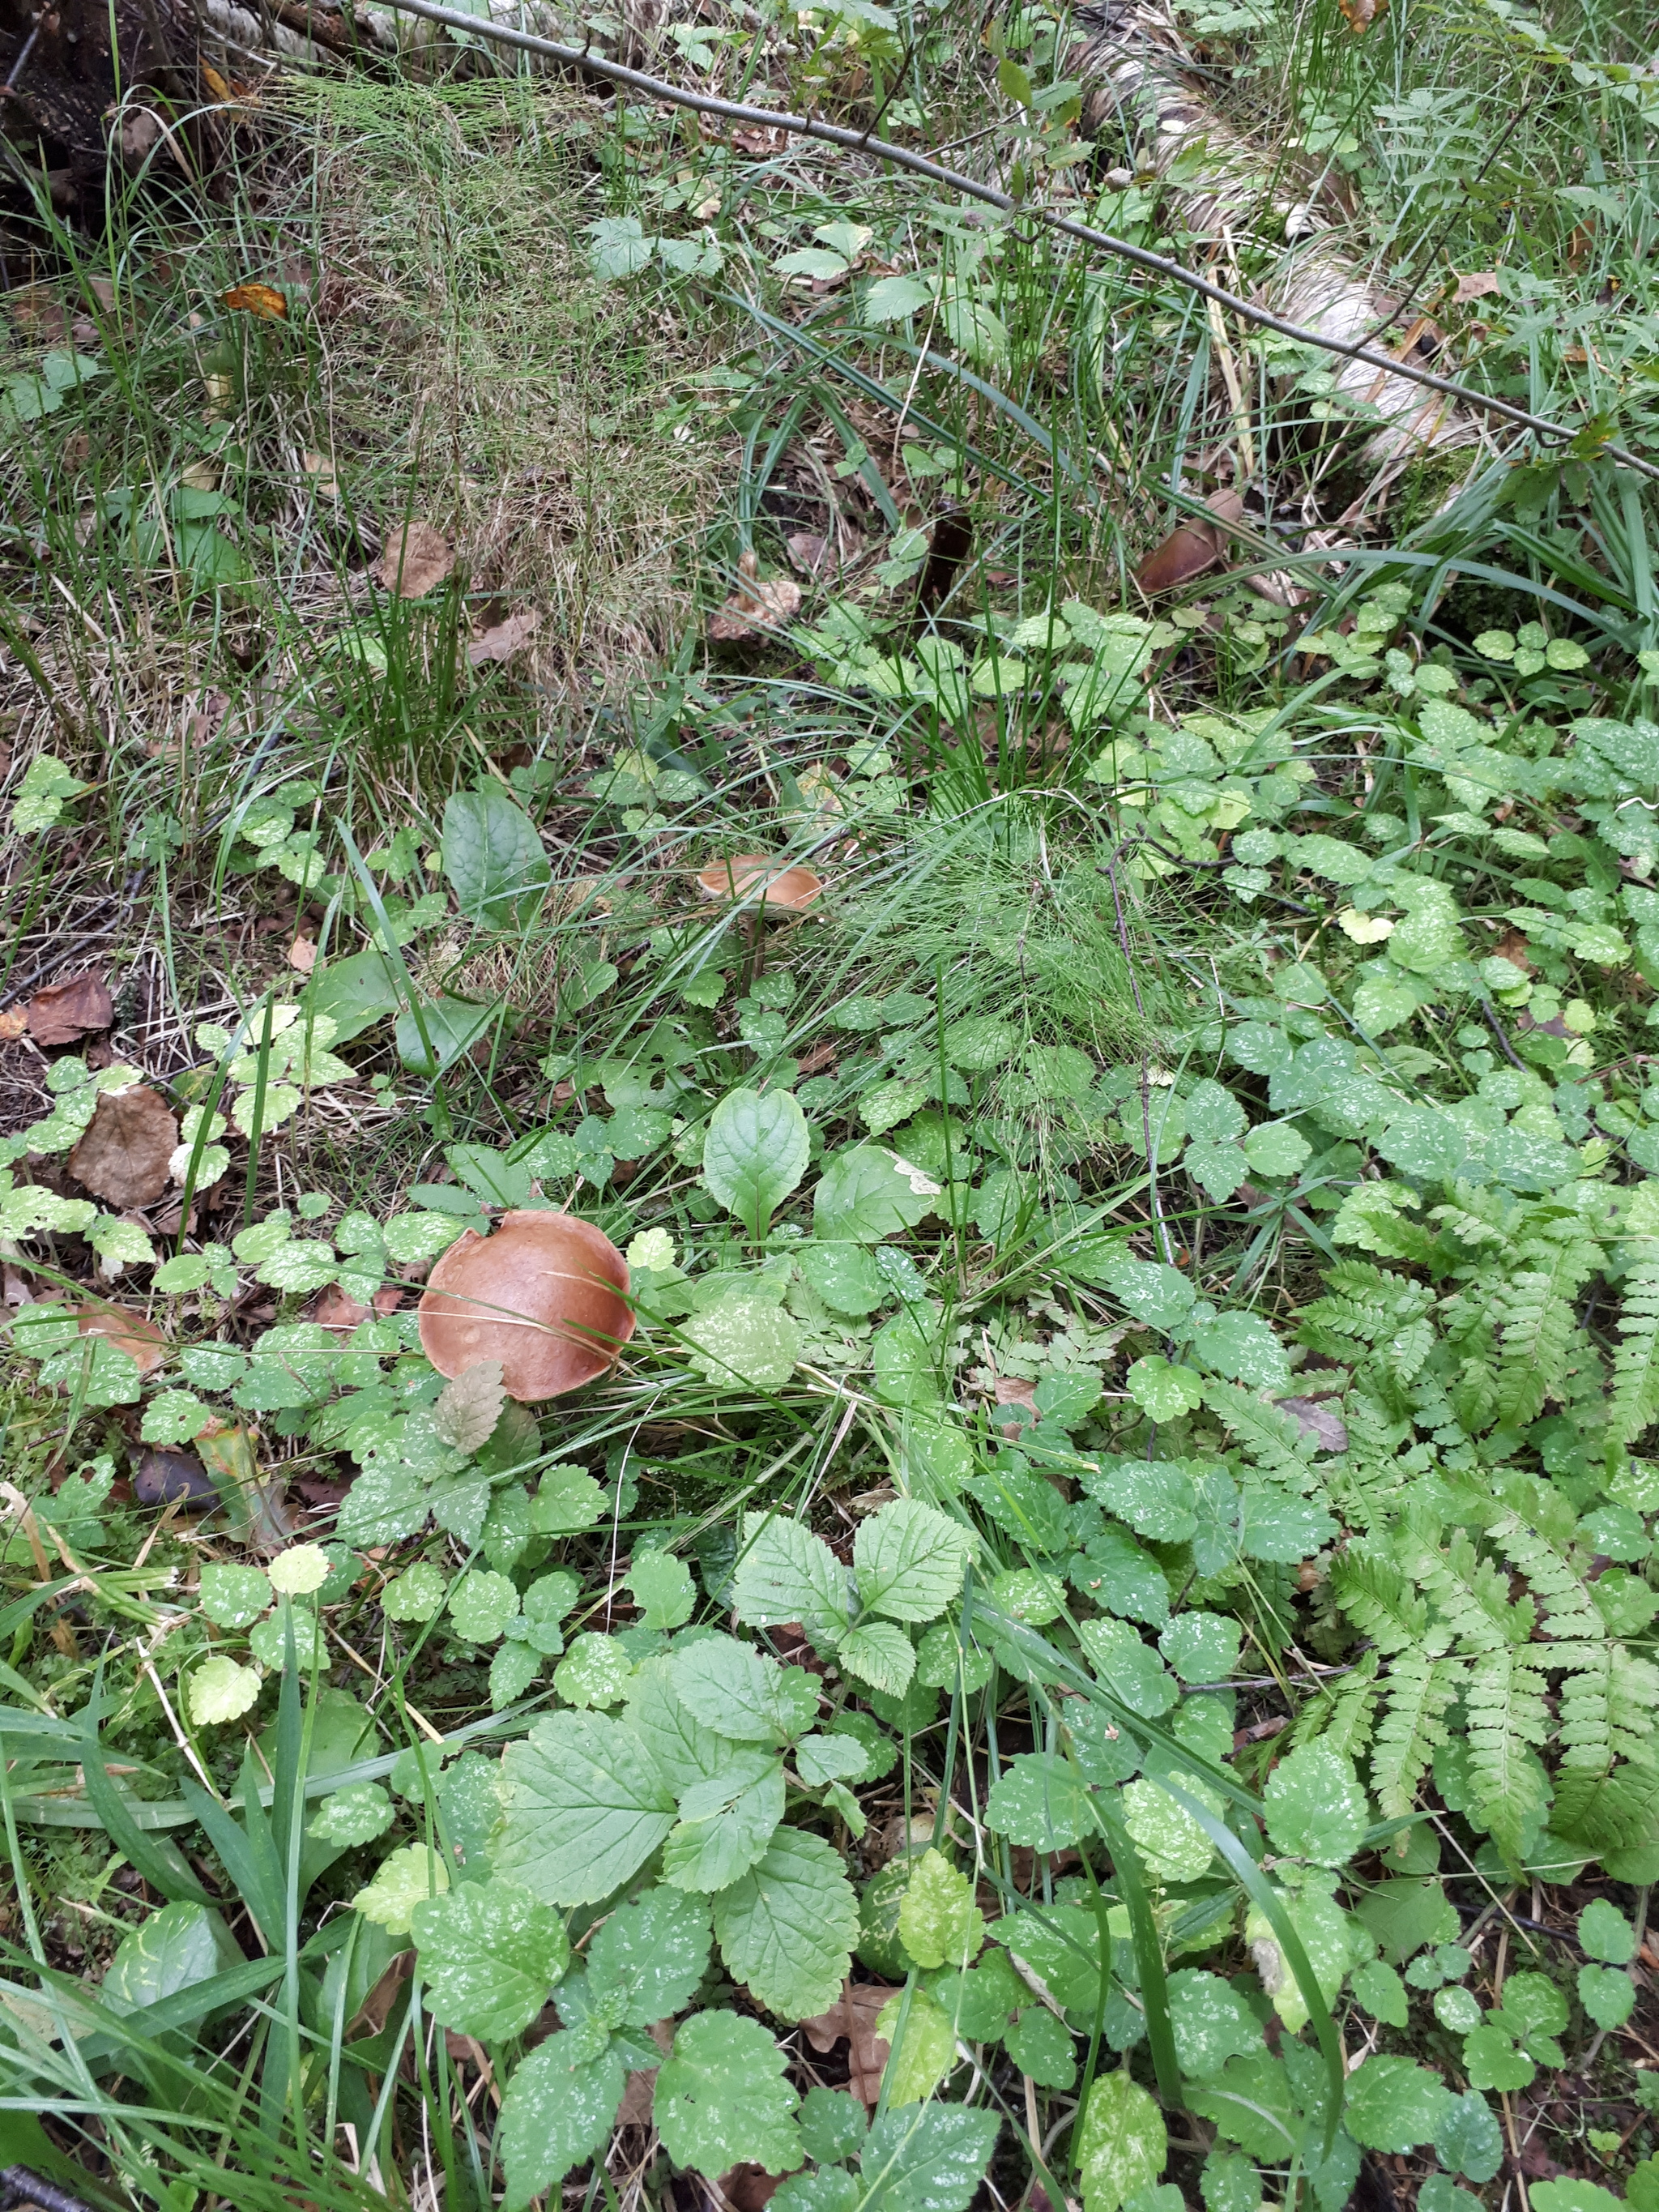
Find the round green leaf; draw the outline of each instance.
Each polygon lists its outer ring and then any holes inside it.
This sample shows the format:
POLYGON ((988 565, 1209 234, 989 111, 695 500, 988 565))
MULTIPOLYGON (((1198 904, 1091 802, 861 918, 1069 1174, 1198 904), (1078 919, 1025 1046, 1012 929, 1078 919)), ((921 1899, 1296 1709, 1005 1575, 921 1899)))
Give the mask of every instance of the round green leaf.
POLYGON ((450 1598, 450 1619, 455 1632, 471 1643, 487 1644, 497 1642, 520 1608, 519 1591, 507 1576, 486 1570, 471 1570, 462 1577, 450 1598))
POLYGON ((727 2010, 696 2013, 679 2026, 671 2054, 658 2072, 652 2116, 663 2143, 678 2165, 710 2175, 720 2175, 739 2163, 751 2162, 775 2174, 789 2171, 803 2163, 803 2148, 794 2116, 799 2102, 795 2090, 783 2079, 785 2053, 759 2022, 727 2010))
POLYGON ((1124 2070, 1097 2075, 1091 2089, 1079 2133, 1075 2154, 1085 2212, 1117 2212, 1127 2197, 1158 2180, 1167 2159, 1168 2138, 1163 2117, 1152 2097, 1124 2070))
POLYGON ((1342 2118, 1349 2132, 1364 2148, 1401 2154, 1433 2140, 1449 2118, 1453 2096, 1437 2075, 1405 2057, 1375 2054, 1363 2061, 1349 2076, 1342 2118))
POLYGON ((763 1235, 775 1206, 798 1186, 805 1172, 810 1152, 806 1120, 796 1098, 788 1091, 738 1090, 723 1099, 712 1115, 705 1139, 702 1164, 704 1178, 717 1200, 734 1214, 757 1241, 763 1235))
POLYGON ((1181 1680, 1188 1683, 1223 1681, 1232 1674, 1237 1665, 1243 1638, 1239 1625, 1231 1617, 1199 1611, 1182 1613, 1170 1622, 1159 1636, 1159 1650, 1181 1680))
POLYGON ((221 1723, 236 1719, 251 1708, 258 1698, 261 1679, 258 1672, 223 1656, 208 1659, 189 1679, 188 1695, 191 1719, 198 1726, 221 1723))
POLYGON ((1137 1359, 1128 1370, 1127 1380, 1133 1398, 1152 1421, 1161 1423, 1171 1422, 1198 1408, 1202 1401, 1202 1379, 1194 1369, 1171 1363, 1159 1355, 1148 1355, 1137 1359))
POLYGON ((380 1601, 386 1620, 424 1621, 432 1619, 442 1606, 446 1585, 443 1577, 437 1568, 426 1561, 416 1561, 385 1587, 380 1601))
POLYGON ((1274 1769, 1264 1793, 1268 1833, 1277 1851, 1330 1867, 1343 1864, 1357 1847, 1369 1823, 1365 1801, 1346 1759, 1316 1741, 1297 1747, 1274 1769))
POLYGON ((1627 1966, 1635 1955, 1636 1942, 1634 1930, 1630 1922, 1607 1900, 1598 1899, 1588 1905, 1579 1915, 1577 1928, 1579 1942, 1587 1957, 1614 1966, 1627 1966))
POLYGON ((211 1561, 204 1564, 200 1571, 199 1594, 202 1610, 215 1625, 226 1629, 245 1629, 272 1603, 272 1584, 264 1571, 249 1565, 211 1561))
POLYGON ((517 2035, 536 2017, 569 1963, 570 1951, 563 1922, 557 1913, 522 1887, 494 1879, 486 1883, 468 1882, 438 1898, 421 1899, 412 1907, 411 1922, 430 2012, 444 2027, 489 2041, 517 2035))
POLYGON ((344 1788, 327 1796, 305 1832, 313 1838, 351 1849, 374 1839, 391 1826, 395 1814, 386 1791, 371 1782, 344 1788))

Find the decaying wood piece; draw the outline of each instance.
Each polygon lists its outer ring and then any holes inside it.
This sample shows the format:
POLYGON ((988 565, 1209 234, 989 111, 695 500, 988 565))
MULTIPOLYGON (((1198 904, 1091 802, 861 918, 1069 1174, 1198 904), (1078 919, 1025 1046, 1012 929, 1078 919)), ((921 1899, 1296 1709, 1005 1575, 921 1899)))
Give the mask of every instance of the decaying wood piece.
MULTIPOLYGON (((1068 64, 1091 85, 1085 121, 1097 133, 1119 127, 1174 192, 1185 228, 1223 252, 1250 240, 1274 245, 1283 253, 1280 269, 1255 295, 1263 306, 1324 336, 1351 343, 1389 326, 1404 334, 1392 342, 1431 359, 1436 334, 1425 320, 1398 315, 1398 304, 1359 269, 1330 232, 1329 216, 1278 167, 1271 154, 1229 126, 1196 88, 1178 31, 1158 7, 1121 0, 1078 10, 1090 36, 1068 64)), ((1364 447, 1367 459, 1382 465, 1424 450, 1473 445, 1480 435, 1474 422, 1447 398, 1367 365, 1333 356, 1328 364, 1335 386, 1351 399, 1370 404, 1382 419, 1364 447)))

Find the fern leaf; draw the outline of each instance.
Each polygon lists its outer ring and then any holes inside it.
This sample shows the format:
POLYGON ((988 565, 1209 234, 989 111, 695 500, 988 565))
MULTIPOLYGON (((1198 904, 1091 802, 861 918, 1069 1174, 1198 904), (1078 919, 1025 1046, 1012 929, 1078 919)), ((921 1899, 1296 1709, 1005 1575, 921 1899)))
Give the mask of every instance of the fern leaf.
POLYGON ((1659 1416, 1659 1256, 1641 1261, 1626 1280, 1620 1328, 1622 1340, 1614 1355, 1610 1411, 1610 1429, 1616 1442, 1629 1444, 1659 1416))
POLYGON ((1512 1566, 1525 1577, 1553 1637, 1596 1644, 1606 1640, 1606 1625, 1585 1583, 1560 1550, 1537 1528, 1513 1512, 1504 1515, 1492 1528, 1492 1538, 1512 1566))
POLYGON ((1318 1740, 1344 1757, 1356 1760, 1370 1742, 1376 1708, 1381 1694, 1379 1654, 1374 1649, 1362 1653, 1346 1679, 1323 1686, 1304 1705, 1292 1725, 1291 1740, 1295 1745, 1318 1740))
POLYGON ((1384 1652, 1402 1652, 1422 1644, 1428 1625, 1428 1606, 1397 1565, 1382 1553, 1354 1546, 1332 1563, 1330 1579, 1336 1599, 1351 1620, 1384 1652))
POLYGON ((1443 1717, 1462 1680, 1465 1662, 1452 1657, 1431 1658, 1419 1646, 1402 1652, 1389 1671, 1387 1710, 1376 1730, 1372 1749, 1372 1784, 1385 1818, 1403 1817, 1413 1809, 1418 1789, 1438 1746, 1446 1740, 1448 1731, 1443 1717))
POLYGON ((1518 1865, 1528 1830, 1549 1802, 1548 1784, 1535 1749, 1548 1740, 1544 1672, 1528 1652, 1506 1645, 1481 1654, 1473 1663, 1466 1690, 1469 1776, 1476 1791, 1478 1809, 1506 1859, 1518 1865))

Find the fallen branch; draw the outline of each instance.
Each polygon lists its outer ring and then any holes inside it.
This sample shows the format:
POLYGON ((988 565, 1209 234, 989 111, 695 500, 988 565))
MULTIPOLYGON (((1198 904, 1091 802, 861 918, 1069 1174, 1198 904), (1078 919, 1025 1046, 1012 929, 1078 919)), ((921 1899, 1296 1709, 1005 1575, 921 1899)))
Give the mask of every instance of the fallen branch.
MULTIPOLYGON (((865 155, 1011 214, 1171 281, 1261 328, 1420 387, 1492 418, 1565 445, 1577 440, 1581 430, 1514 405, 1352 338, 1294 321, 1214 283, 1172 258, 1051 210, 1028 206, 1014 197, 904 148, 843 126, 696 93, 600 56, 427 0, 375 0, 377 3, 466 34, 531 52, 661 102, 744 126, 776 131, 865 155)), ((1659 465, 1607 440, 1596 450, 1647 478, 1659 480, 1659 465)))

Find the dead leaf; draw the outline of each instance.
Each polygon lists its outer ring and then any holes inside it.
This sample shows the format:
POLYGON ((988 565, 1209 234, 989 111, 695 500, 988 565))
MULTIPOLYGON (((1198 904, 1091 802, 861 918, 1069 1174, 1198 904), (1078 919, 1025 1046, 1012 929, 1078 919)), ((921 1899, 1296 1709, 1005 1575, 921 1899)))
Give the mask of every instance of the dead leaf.
POLYGON ((286 320, 289 313, 288 302, 283 292, 270 284, 259 282, 250 282, 232 288, 222 295, 222 304, 233 312, 246 312, 261 319, 286 320))
POLYGON ((738 149, 757 158, 763 158, 782 152, 789 143, 788 133, 769 127, 741 127, 732 131, 731 143, 738 149))
POLYGON ((78 1334, 102 1336, 133 1358, 142 1376, 151 1373, 160 1366, 166 1354, 167 1339, 161 1329, 142 1313, 122 1306, 101 1306, 83 1311, 77 1319, 78 1334))
POLYGON ((1375 21, 1387 10, 1388 0, 1338 0, 1339 9, 1356 36, 1362 36, 1375 21))
POLYGON ((36 994, 27 1008, 27 1028, 35 1042, 45 1048, 68 1044, 110 1026, 113 1018, 112 1001, 104 980, 88 973, 49 986, 36 994))
POLYGON ((214 100, 220 104, 229 104, 233 96, 228 83, 218 71, 204 61, 200 64, 200 71, 204 82, 214 100))
POLYGON ((538 629, 540 617, 535 610, 526 610, 512 615, 482 633, 468 645, 468 663, 474 667, 488 662, 504 662, 527 642, 538 629))
MULTIPOLYGON (((1036 1419, 1034 1382, 1021 1378, 997 1376, 994 1381, 994 1401, 998 1406, 1019 1405, 1030 1410, 1033 1421, 1036 1419)), ((1016 1421, 1001 1425, 1001 1433, 1007 1438, 1015 1438, 1027 1424, 1016 1421)))
POLYGON ((308 975, 313 971, 317 957, 317 946, 314 940, 301 936, 296 938, 289 951, 288 963, 298 972, 308 975))
POLYGON ((121 153, 130 160, 141 160, 151 151, 162 135, 162 126, 159 118, 147 108, 137 108, 128 112, 122 120, 119 134, 121 153))
POLYGON ((150 1449, 143 1453, 133 1479, 134 1496, 141 1504, 164 1504, 179 1502, 204 1509, 219 1504, 219 1492, 199 1459, 192 1454, 172 1449, 150 1449))
POLYGON ((398 1952, 370 1990, 346 2028, 346 2039, 353 2041, 364 2035, 380 2033, 387 2027, 394 2004, 413 1972, 416 1953, 411 1948, 398 1952))
POLYGON ((0 1042, 14 1042, 24 1034, 27 1025, 27 1009, 20 1004, 0 1012, 0 1042))
POLYGON ((222 1496, 225 1498, 234 1540, 267 1553, 284 1547, 293 1535, 293 1522, 285 1503, 282 1481, 262 1481, 254 1446, 256 1431, 241 1425, 222 1423, 216 1419, 209 1421, 194 1440, 208 1470, 215 1476, 222 1496))
POLYGON ((787 539, 787 549, 798 567, 809 574, 820 574, 835 564, 830 541, 824 536, 800 531, 787 539))
POLYGON ((801 588, 790 579, 757 580, 757 558, 751 549, 740 556, 738 588, 709 621, 708 634, 712 641, 726 642, 740 641, 783 625, 799 611, 802 599, 801 588))
POLYGON ((892 1986, 878 1984, 856 1984, 848 1979, 834 2007, 801 2024, 815 2051, 827 2053, 839 2039, 846 2039, 849 2045, 849 2090, 867 2106, 872 2107, 878 2100, 889 2051, 888 2042, 874 2034, 875 2022, 888 2000, 897 1993, 892 1986))
POLYGON ((383 586, 406 599, 422 598, 451 574, 456 556, 447 540, 431 525, 417 517, 389 535, 374 573, 383 586))
POLYGON ((772 2174, 751 2161, 730 2169, 718 2179, 717 2186, 733 2212, 762 2212, 781 2186, 784 2176, 772 2174))
POLYGON ((1497 294, 1500 289, 1500 279, 1495 271, 1478 271, 1458 275, 1452 297, 1452 305, 1462 304, 1469 301, 1497 294))
POLYGON ((8 295, 7 307, 23 336, 44 344, 59 343, 69 335, 70 318, 64 305, 45 285, 34 284, 19 288, 8 295))
POLYGON ((1530 957, 1530 941, 1518 931, 1512 929, 1499 936, 1492 948, 1494 954, 1504 958, 1528 975, 1534 972, 1530 957))
POLYGON ((101 1096, 93 1119, 69 1157, 70 1172, 85 1189, 112 1206, 123 1208, 152 1204, 164 1194, 168 1183, 168 1162, 179 1142, 179 1124, 159 1093, 143 1085, 101 1096))
POLYGON ((971 519, 964 510, 949 510, 936 520, 930 533, 927 559, 917 587, 917 604, 929 611, 936 611, 948 594, 961 566, 973 547, 973 526, 971 519))
POLYGON ((313 479, 319 492, 331 496, 337 495, 337 488, 335 464, 331 457, 317 451, 307 449, 301 453, 301 463, 304 472, 313 479))
POLYGON ((199 459, 188 464, 180 472, 180 481, 187 489, 210 493, 217 489, 221 478, 221 471, 217 463, 210 459, 199 459))
POLYGON ((383 1316, 397 1310, 404 1296, 400 1286, 386 1284, 374 1292, 372 1308, 350 1297, 336 1285, 330 1285, 319 1293, 307 1317, 326 1328, 349 1334, 375 1313, 383 1316))
POLYGON ((1136 571, 1136 580, 1148 597, 1170 591, 1201 574, 1221 559, 1227 542, 1226 525, 1238 521, 1244 510, 1240 494, 1230 489, 1212 494, 1206 503, 1218 520, 1211 524, 1193 518, 1182 523, 1142 561, 1136 571))
MULTIPOLYGON (((640 2069, 629 2072, 616 2125, 650 2127, 653 2118, 655 2074, 653 2069, 640 2069)), ((646 2031, 665 2057, 672 2050, 674 2032, 672 2020, 651 2024, 646 2031)))
POLYGON ((1343 1452, 1348 1449, 1349 1438, 1346 1425, 1336 1406, 1328 1401, 1306 1397, 1287 1397, 1278 1401, 1279 1407, 1297 1419, 1304 1437, 1314 1439, 1318 1451, 1343 1452))

